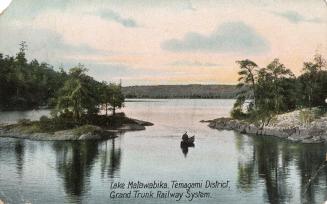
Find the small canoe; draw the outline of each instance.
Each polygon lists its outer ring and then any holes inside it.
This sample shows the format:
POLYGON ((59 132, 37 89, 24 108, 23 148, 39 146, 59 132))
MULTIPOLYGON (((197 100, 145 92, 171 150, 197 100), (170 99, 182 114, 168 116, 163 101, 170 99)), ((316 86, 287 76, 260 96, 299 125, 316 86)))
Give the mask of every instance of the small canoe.
POLYGON ((195 140, 195 136, 194 136, 187 138, 183 139, 182 143, 187 144, 193 144, 195 140))
POLYGON ((187 142, 190 143, 194 143, 195 139, 195 136, 191 136, 193 137, 188 138, 187 142))

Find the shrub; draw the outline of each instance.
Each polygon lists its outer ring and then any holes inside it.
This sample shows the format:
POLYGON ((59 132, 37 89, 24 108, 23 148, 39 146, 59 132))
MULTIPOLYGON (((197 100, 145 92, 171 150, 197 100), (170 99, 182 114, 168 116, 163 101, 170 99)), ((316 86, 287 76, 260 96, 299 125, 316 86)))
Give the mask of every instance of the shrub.
POLYGON ((98 129, 100 128, 95 127, 97 126, 89 125, 84 125, 82 126, 81 126, 73 130, 74 134, 76 135, 80 135, 88 133, 92 133, 92 134, 100 130, 98 129))
POLYGON ((48 117, 44 115, 42 116, 41 116, 39 120, 40 120, 40 123, 47 123, 51 121, 52 120, 48 118, 48 117))
POLYGON ((22 126, 31 125, 31 123, 32 123, 30 119, 20 119, 17 121, 19 125, 24 125, 22 126))
POLYGON ((41 129, 44 130, 49 131, 53 129, 52 123, 53 123, 51 119, 46 116, 41 116, 39 120, 39 124, 41 129))
POLYGON ((246 114, 239 108, 234 108, 231 112, 231 117, 235 119, 244 119, 246 118, 246 114))
POLYGON ((118 112, 120 113, 116 113, 115 116, 118 117, 125 117, 126 116, 124 112, 118 112))
POLYGON ((315 118, 318 118, 327 116, 327 107, 321 106, 314 108, 313 111, 315 118))
POLYGON ((299 118, 302 123, 307 125, 308 124, 312 122, 315 118, 314 114, 312 113, 313 112, 307 109, 303 109, 301 110, 300 111, 299 118))
POLYGON ((42 132, 39 125, 36 123, 34 123, 28 126, 22 127, 22 131, 26 133, 35 133, 42 132))
POLYGON ((254 110, 253 110, 246 115, 246 120, 251 123, 252 123, 258 127, 263 127, 269 125, 272 119, 274 118, 275 114, 273 111, 271 111, 263 109, 256 109, 254 110))

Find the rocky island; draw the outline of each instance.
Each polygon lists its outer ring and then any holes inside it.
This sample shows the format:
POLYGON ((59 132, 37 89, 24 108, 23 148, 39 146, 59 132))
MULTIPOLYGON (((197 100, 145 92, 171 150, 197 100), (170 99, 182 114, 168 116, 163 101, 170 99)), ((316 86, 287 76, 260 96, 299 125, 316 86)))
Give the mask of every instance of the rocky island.
POLYGON ((234 130, 241 133, 252 134, 266 136, 275 136, 281 138, 287 139, 291 141, 305 143, 322 143, 327 142, 327 115, 325 114, 321 115, 317 114, 318 109, 316 108, 310 109, 312 110, 306 109, 298 110, 278 115, 272 118, 268 125, 263 125, 256 123, 252 123, 246 120, 235 119, 231 118, 219 118, 212 120, 201 122, 209 122, 209 127, 220 130, 234 130))
POLYGON ((39 109, 45 106, 52 111, 49 116, 41 116, 38 121, 33 121, 26 119, 21 119, 15 124, 0 124, 0 137, 11 137, 35 140, 98 140, 116 137, 118 131, 144 130, 145 126, 154 125, 151 123, 126 117, 124 113, 115 113, 124 106, 125 98, 122 91, 122 84, 104 81, 98 81, 87 74, 88 70, 84 65, 79 64, 66 71, 61 67, 59 70, 55 70, 52 66, 46 63, 40 63, 35 59, 30 62, 25 58, 27 45, 25 41, 21 41, 19 52, 13 57, 7 56, 3 58, 0 52, 0 61, 1 69, 6 71, 0 75, 5 77, 4 82, 0 87, 0 111, 25 110, 39 109))
POLYGON ((36 140, 95 140, 110 139, 116 137, 116 133, 121 132, 130 131, 145 130, 145 126, 152 126, 152 123, 140 120, 129 118, 122 116, 115 116, 114 123, 112 123, 113 120, 109 117, 105 117, 109 123, 106 124, 100 123, 98 125, 90 124, 85 124, 69 128, 60 129, 56 128, 50 128, 48 125, 54 122, 42 115, 40 121, 32 121, 25 119, 21 120, 15 124, 6 125, 4 124, 0 125, 0 137, 9 137, 25 139, 36 140))

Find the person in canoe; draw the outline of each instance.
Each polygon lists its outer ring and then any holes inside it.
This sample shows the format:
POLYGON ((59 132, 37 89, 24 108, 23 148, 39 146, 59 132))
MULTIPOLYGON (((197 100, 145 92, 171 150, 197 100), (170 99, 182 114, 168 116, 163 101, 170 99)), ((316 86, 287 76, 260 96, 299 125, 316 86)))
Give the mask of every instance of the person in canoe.
POLYGON ((182 136, 182 142, 185 144, 193 144, 195 139, 195 136, 189 137, 186 131, 182 136))
POLYGON ((182 140, 185 141, 187 141, 189 137, 188 136, 187 132, 185 132, 182 136, 182 140))

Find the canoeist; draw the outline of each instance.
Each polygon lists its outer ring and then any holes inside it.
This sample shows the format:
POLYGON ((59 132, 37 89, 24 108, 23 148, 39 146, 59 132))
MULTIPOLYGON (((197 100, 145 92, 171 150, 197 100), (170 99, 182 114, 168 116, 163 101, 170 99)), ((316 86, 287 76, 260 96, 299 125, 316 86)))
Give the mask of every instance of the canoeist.
POLYGON ((183 145, 192 145, 194 143, 195 137, 196 136, 189 137, 186 131, 182 136, 182 141, 183 145))
POLYGON ((185 132, 182 136, 182 140, 185 141, 187 141, 189 137, 188 136, 187 132, 185 132))

